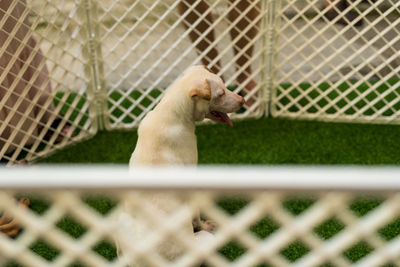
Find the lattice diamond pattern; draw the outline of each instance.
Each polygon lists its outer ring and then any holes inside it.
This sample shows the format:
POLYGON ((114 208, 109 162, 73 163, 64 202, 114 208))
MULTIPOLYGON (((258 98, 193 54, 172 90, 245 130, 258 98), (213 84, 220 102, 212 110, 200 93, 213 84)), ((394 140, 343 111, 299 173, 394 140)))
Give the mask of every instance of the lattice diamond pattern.
POLYGON ((117 194, 110 192, 93 196, 91 201, 87 200, 87 192, 58 190, 51 193, 41 193, 36 199, 43 199, 50 204, 44 211, 35 212, 34 204, 30 210, 24 210, 15 206, 14 192, 0 192, 0 208, 16 218, 26 228, 15 240, 0 236, 0 264, 15 262, 24 266, 65 266, 78 263, 88 266, 124 266, 128 263, 140 263, 155 266, 165 266, 170 263, 176 266, 196 266, 203 263, 209 266, 279 266, 319 266, 323 264, 338 266, 379 266, 389 263, 399 263, 400 245, 399 233, 389 236, 383 232, 398 225, 400 213, 399 201, 400 197, 399 193, 379 193, 379 202, 374 195, 363 196, 360 201, 352 192, 333 191, 322 194, 313 193, 262 192, 223 193, 211 190, 189 191, 150 191, 142 192, 125 190, 117 194), (185 233, 182 227, 198 210, 208 219, 215 221, 218 226, 213 238, 205 245, 198 246, 193 241, 193 234, 185 233), (147 231, 140 243, 129 240, 129 234, 116 223, 122 201, 135 211, 135 217, 146 221, 147 231), (179 199, 186 199, 179 206, 168 214, 162 214, 147 201, 145 196, 161 193, 179 199), (164 242, 180 246, 182 254, 173 260, 165 258, 158 248, 164 242), (89 207, 97 202, 110 202, 106 211, 97 211, 89 207), (114 240, 125 249, 119 258, 116 254, 114 240), (73 222, 74 230, 62 228, 63 221, 73 222), (41 254, 40 247, 45 247, 55 253, 49 256, 41 254), (295 203, 288 201, 295 196, 295 203), (221 197, 225 199, 221 204, 221 197), (229 253, 234 250, 236 254, 229 253))
POLYGON ((336 11, 339 15, 333 18, 328 17, 328 8, 324 8, 319 1, 308 1, 304 3, 297 1, 286 1, 279 10, 277 15, 281 20, 278 36, 280 40, 276 50, 279 56, 277 62, 278 75, 274 88, 278 88, 272 94, 272 114, 276 116, 286 116, 300 118, 320 118, 326 120, 334 120, 388 122, 398 122, 398 118, 400 105, 399 101, 398 56, 400 11, 398 1, 357 1, 349 1, 349 6, 342 11, 331 1, 331 8, 336 11), (353 13, 353 20, 347 20, 349 13, 353 13), (338 24, 343 20, 347 21, 346 25, 338 24), (380 8, 384 3, 385 9, 380 8))
POLYGON ((204 63, 224 77, 229 88, 245 96, 248 104, 233 117, 240 118, 262 115, 267 109, 274 116, 341 121, 399 123, 400 88, 398 51, 400 47, 400 2, 392 0, 351 0, 345 8, 337 7, 337 0, 325 8, 319 0, 274 0, 256 1, 224 0, 140 1, 118 0, 41 1, 35 0, 18 3, 6 0, 2 4, 9 7, 0 21, 3 46, 0 54, 4 65, 0 77, 3 86, 1 102, 0 155, 2 162, 10 163, 33 160, 65 145, 93 135, 99 126, 108 129, 136 127, 145 114, 159 101, 164 91, 183 70, 190 65, 204 63), (8 25, 10 19, 18 22, 16 28, 8 25), (21 5, 20 14, 13 13, 21 5), (73 130, 64 132, 69 124, 73 130), (339 15, 332 17, 331 11, 339 15))
POLYGON ((0 27, 2 46, 0 53, 2 60, 2 68, 0 79, 3 88, 1 94, 0 157, 3 162, 12 163, 21 160, 33 160, 67 144, 93 135, 95 130, 93 114, 89 113, 88 90, 88 80, 84 67, 87 61, 84 56, 85 34, 83 30, 85 22, 78 16, 80 6, 73 1, 15 1, 2 1, 1 7, 2 17, 0 21, 0 27), (69 127, 69 131, 64 130, 69 127))
POLYGON ((110 121, 106 126, 110 128, 136 126, 140 120, 160 99, 164 90, 189 66, 195 64, 201 64, 203 56, 210 67, 220 62, 219 73, 224 77, 229 88, 246 96, 250 104, 241 111, 236 117, 252 116, 260 114, 259 103, 257 96, 262 86, 260 76, 266 71, 260 61, 265 55, 265 50, 262 46, 262 38, 267 30, 261 28, 261 19, 268 14, 262 10, 259 2, 251 1, 250 5, 239 12, 237 17, 229 19, 237 8, 238 1, 203 1, 210 9, 202 14, 197 6, 201 1, 188 1, 187 10, 179 11, 184 1, 102 1, 98 3, 100 27, 100 32, 104 62, 104 78, 106 85, 109 117, 110 121), (230 42, 230 31, 234 30, 239 21, 244 25, 243 31, 232 41, 238 43, 240 40, 246 44, 240 51, 248 50, 253 47, 253 58, 247 58, 244 52, 233 55, 232 51, 234 47, 230 42), (202 33, 198 28, 209 16, 213 16, 213 21, 202 33), (184 26, 186 22, 184 18, 191 13, 198 17, 188 28, 184 26), (202 52, 196 53, 196 46, 202 42, 208 43, 202 52), (235 68, 235 63, 240 57, 244 58, 245 63, 239 69, 235 68), (215 47, 219 53, 213 58, 207 57, 215 47), (247 84, 253 81, 257 82, 252 90, 248 90, 247 84), (191 42, 190 36, 191 32, 200 36, 191 42), (255 32, 255 36, 251 38, 245 34, 251 30, 255 32), (246 14, 250 12, 255 14, 251 21, 246 14), (214 42, 207 39, 214 31, 214 42), (246 73, 248 66, 252 66, 252 73, 246 73), (247 79, 243 80, 243 74, 247 79))

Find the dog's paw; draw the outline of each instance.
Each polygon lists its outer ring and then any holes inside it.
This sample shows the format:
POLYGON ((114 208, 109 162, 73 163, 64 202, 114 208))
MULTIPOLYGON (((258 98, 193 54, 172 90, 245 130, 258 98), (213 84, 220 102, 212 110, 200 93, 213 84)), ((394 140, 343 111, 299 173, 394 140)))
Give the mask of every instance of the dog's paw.
MULTIPOLYGON (((7 215, 8 214, 3 213, 0 217, 0 233, 2 233, 10 237, 14 237, 19 233, 21 229, 17 222, 14 219, 7 215)), ((19 206, 26 207, 27 207, 31 204, 30 203, 29 199, 25 198, 21 198, 19 201, 19 206)))
POLYGON ((22 197, 19 201, 19 205, 21 205, 25 207, 29 207, 30 203, 29 199, 22 197))
MULTIPOLYGON (((11 220, 10 222, 6 223, 0 225, 0 233, 2 233, 9 237, 15 237, 20 231, 20 227, 17 225, 15 221, 11 220)), ((0 218, 1 219, 3 219, 3 217, 0 218)), ((5 219, 8 220, 8 218, 5 219)))
POLYGON ((208 232, 213 232, 215 231, 217 227, 217 223, 215 221, 209 220, 202 220, 201 223, 201 229, 208 232))

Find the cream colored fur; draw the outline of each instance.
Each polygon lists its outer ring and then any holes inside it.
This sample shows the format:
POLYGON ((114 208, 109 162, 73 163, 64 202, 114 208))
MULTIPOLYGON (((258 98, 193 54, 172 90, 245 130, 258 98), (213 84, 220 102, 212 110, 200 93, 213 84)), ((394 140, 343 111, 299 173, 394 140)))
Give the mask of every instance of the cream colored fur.
POLYGON ((136 147, 130 159, 130 167, 137 165, 197 165, 197 143, 195 133, 195 121, 201 121, 206 117, 211 117, 210 111, 213 110, 228 113, 238 110, 244 102, 242 97, 233 93, 226 88, 221 78, 209 71, 203 66, 193 66, 186 70, 182 77, 176 80, 167 90, 165 95, 153 111, 149 112, 140 125, 138 131, 138 139, 136 147))
MULTIPOLYGON (((245 100, 240 96, 229 91, 225 86, 221 78, 210 72, 205 66, 194 66, 187 69, 167 90, 159 104, 145 116, 138 129, 138 140, 129 164, 131 169, 142 166, 168 165, 191 166, 197 165, 198 158, 197 153, 197 142, 195 132, 195 123, 206 118, 231 124, 226 114, 238 110, 245 100)), ((151 229, 141 218, 140 211, 129 206, 129 203, 125 203, 125 212, 120 215, 119 222, 121 226, 119 230, 125 235, 130 236, 133 242, 140 242, 151 229)), ((169 215, 185 205, 185 200, 168 193, 149 193, 143 195, 143 199, 162 214, 169 215)), ((173 241, 161 244, 158 252, 168 259, 173 260, 182 253, 181 247, 173 241)), ((193 242, 195 242, 191 220, 187 220, 180 229, 193 237, 193 242)), ((123 245, 119 248, 124 250, 123 245)))

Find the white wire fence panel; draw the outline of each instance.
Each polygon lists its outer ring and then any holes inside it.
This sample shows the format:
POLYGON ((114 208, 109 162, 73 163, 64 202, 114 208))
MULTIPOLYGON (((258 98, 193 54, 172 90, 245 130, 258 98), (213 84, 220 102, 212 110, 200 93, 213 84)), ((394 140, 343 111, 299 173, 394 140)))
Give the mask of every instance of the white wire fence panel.
POLYGON ((92 135, 96 130, 95 119, 89 109, 88 74, 84 73, 87 63, 84 54, 86 44, 85 21, 77 14, 84 8, 72 1, 17 1, 5 0, 0 2, 0 40, 1 44, 0 53, 0 97, 0 162, 10 164, 22 160, 32 160, 49 153, 70 143, 92 135))
MULTIPOLYGON (((398 266, 400 262, 400 196, 398 186, 387 186, 385 190, 363 192, 364 185, 345 188, 340 177, 326 176, 327 184, 319 183, 315 187, 300 175, 291 183, 267 181, 273 172, 267 172, 264 180, 252 185, 244 175, 241 180, 233 171, 223 170, 239 180, 224 188, 221 182, 218 189, 212 189, 211 179, 221 176, 222 172, 192 173, 176 173, 176 177, 186 179, 172 181, 172 187, 157 186, 151 182, 146 183, 150 188, 132 189, 117 183, 130 178, 120 173, 97 172, 93 176, 90 172, 72 173, 74 181, 87 181, 81 190, 76 185, 67 191, 71 184, 49 183, 58 186, 39 188, 37 183, 30 188, 27 182, 21 186, 25 190, 1 188, 0 194, 0 208, 16 219, 24 228, 23 232, 13 240, 0 234, 0 265, 5 266, 93 266, 160 266, 242 266, 398 266), (217 226, 212 236, 204 232, 195 235, 190 231, 185 231, 187 224, 200 211, 204 219, 214 221, 217 226), (31 209, 23 209, 15 205, 15 197, 26 196, 31 200, 31 209), (232 185, 246 184, 246 189, 232 189, 232 185), (113 183, 112 188, 105 189, 104 185, 113 183), (193 184, 202 185, 199 190, 194 188, 193 184), (175 249, 173 258, 169 253, 171 249, 175 249), (100 185, 91 179, 98 177, 100 185), (189 179, 193 183, 183 183, 189 179), (117 257, 117 244, 120 253, 117 257), (206 182, 202 181, 203 174, 206 182)), ((159 170, 148 174, 155 176, 161 181, 165 178, 159 170)), ((282 180, 288 182, 292 178, 280 175, 282 180)), ((370 177, 360 175, 366 179, 365 185, 371 182, 370 177)), ((134 177, 140 181, 146 184, 144 177, 134 177)), ((382 177, 376 176, 374 180, 379 184, 382 177)), ((49 172, 36 173, 49 177, 49 172)), ((172 173, 167 171, 165 176, 170 177, 172 173)))
POLYGON ((324 1, 332 5, 326 8, 319 0, 299 1, 289 0, 283 2, 281 6, 277 8, 276 16, 280 18, 278 34, 279 38, 276 48, 278 54, 276 79, 271 104, 271 113, 275 116, 282 116, 295 118, 361 122, 399 123, 400 103, 399 55, 400 41, 400 1, 364 0, 341 1, 348 2, 347 6, 336 1, 324 1))
POLYGON ((211 1, 195 0, 95 1, 91 0, 67 1, 33 0, 28 2, 3 0, 0 7, 0 84, 0 160, 9 164, 24 160, 33 160, 67 144, 86 138, 96 133, 97 127, 109 129, 137 127, 144 115, 156 105, 164 91, 185 68, 194 64, 205 64, 224 77, 229 88, 245 96, 247 103, 234 117, 238 118, 257 117, 265 113, 269 104, 272 115, 296 118, 397 123, 400 107, 400 88, 398 51, 400 44, 400 2, 392 0, 350 0, 347 7, 330 0, 331 7, 324 8, 319 0, 296 1, 292 0, 219 0, 211 1))
POLYGON ((265 87, 264 77, 267 71, 265 66, 266 54, 265 38, 266 34, 265 20, 267 16, 267 10, 260 1, 247 0, 243 1, 221 1, 175 0, 164 1, 156 0, 134 1, 123 0, 111 1, 96 1, 98 6, 99 36, 98 40, 102 45, 102 83, 107 92, 108 113, 105 117, 106 128, 123 128, 137 126, 143 116, 157 104, 166 88, 189 66, 195 64, 204 64, 222 76, 230 89, 245 96, 249 104, 232 117, 241 118, 255 116, 261 116, 264 111, 265 101, 261 101, 263 93, 261 88, 265 87))

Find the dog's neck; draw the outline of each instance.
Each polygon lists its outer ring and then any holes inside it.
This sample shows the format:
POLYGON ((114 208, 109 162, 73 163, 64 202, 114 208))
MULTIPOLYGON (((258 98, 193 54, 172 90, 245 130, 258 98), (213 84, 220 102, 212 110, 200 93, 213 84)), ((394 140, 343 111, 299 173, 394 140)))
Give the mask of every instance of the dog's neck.
POLYGON ((182 88, 178 83, 181 81, 177 81, 168 88, 160 103, 156 106, 155 110, 159 109, 161 113, 162 112, 167 113, 166 110, 169 110, 169 119, 176 119, 180 123, 188 126, 194 129, 196 121, 200 121, 204 119, 205 115, 206 104, 205 101, 192 99, 189 94, 191 88, 184 88, 184 92, 176 92, 176 90, 182 90, 182 88))

